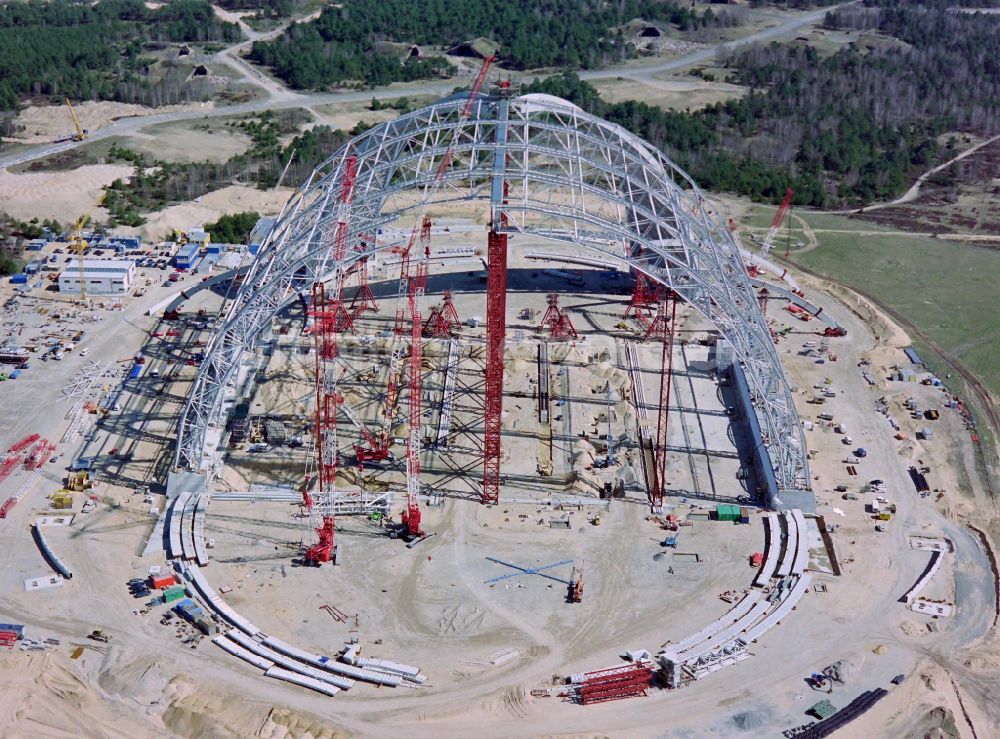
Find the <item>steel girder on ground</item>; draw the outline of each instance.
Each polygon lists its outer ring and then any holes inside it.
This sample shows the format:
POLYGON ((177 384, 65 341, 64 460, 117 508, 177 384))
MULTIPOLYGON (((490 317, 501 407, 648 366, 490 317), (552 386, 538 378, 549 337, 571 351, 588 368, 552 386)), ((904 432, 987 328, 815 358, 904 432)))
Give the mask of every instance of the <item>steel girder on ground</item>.
POLYGON ((569 243, 624 262, 670 288, 712 322, 730 343, 746 374, 780 489, 810 489, 803 433, 780 362, 737 247, 720 217, 688 176, 653 147, 621 127, 588 114, 564 100, 545 95, 526 95, 510 100, 507 120, 498 124, 499 99, 483 95, 476 100, 468 119, 461 116, 466 96, 456 96, 382 124, 353 139, 318 168, 287 203, 210 342, 179 425, 176 464, 179 468, 211 471, 215 449, 207 449, 210 428, 220 429, 227 422, 223 401, 234 392, 241 360, 265 337, 274 315, 317 282, 395 244, 376 238, 381 229, 403 217, 416 218, 430 204, 478 200, 491 203, 493 223, 501 223, 500 210, 507 216, 506 230, 569 243), (345 206, 338 198, 347 157, 355 157, 354 201, 345 206), (334 233, 340 221, 348 223, 348 250, 342 264, 332 263, 334 233), (491 175, 498 157, 505 159, 506 204, 491 191, 491 175), (450 157, 442 178, 437 176, 443 160, 450 157))

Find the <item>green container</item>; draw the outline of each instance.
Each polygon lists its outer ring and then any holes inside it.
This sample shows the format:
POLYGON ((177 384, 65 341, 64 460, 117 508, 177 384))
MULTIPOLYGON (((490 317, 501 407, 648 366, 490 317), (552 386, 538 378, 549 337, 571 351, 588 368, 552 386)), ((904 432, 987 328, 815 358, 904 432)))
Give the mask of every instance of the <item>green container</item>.
POLYGON ((181 599, 186 596, 185 588, 179 585, 170 588, 164 591, 163 594, 164 603, 170 603, 181 599))
POLYGON ((717 505, 716 512, 717 520, 722 521, 740 521, 740 511, 739 506, 726 504, 717 505))

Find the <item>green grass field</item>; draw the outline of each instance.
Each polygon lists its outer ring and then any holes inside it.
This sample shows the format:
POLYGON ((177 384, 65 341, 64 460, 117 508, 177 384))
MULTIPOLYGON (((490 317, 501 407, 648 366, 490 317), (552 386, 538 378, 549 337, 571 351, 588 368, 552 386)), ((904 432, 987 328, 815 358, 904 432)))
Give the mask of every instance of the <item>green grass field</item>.
MULTIPOLYGON (((978 378, 991 393, 1000 396, 1000 250, 922 236, 906 235, 882 226, 844 216, 796 210, 795 215, 806 221, 815 233, 819 246, 797 254, 796 243, 808 241, 800 226, 792 219, 790 261, 870 296, 902 318, 918 352, 931 369, 943 377, 952 371, 944 358, 910 328, 915 327, 978 378)), ((744 221, 762 238, 773 217, 774 208, 755 206, 744 221)), ((945 383, 972 404, 975 412, 978 401, 962 378, 955 373, 945 383)), ((975 413, 986 449, 993 448, 993 436, 980 409, 975 413)), ((786 225, 777 237, 772 254, 780 259, 786 243, 786 225)))
POLYGON ((838 216, 809 214, 804 216, 817 235, 819 248, 797 255, 792 251, 793 261, 870 295, 903 316, 979 377, 993 393, 1000 395, 1000 292, 1000 251, 966 244, 919 236, 824 233, 824 228, 875 232, 888 230, 838 216))

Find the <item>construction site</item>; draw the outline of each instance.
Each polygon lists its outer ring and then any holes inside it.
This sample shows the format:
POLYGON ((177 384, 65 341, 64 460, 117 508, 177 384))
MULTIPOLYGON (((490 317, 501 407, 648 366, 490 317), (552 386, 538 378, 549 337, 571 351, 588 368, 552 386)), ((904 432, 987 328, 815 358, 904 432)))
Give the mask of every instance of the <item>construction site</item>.
MULTIPOLYGON (((0 638, 12 647, 31 624, 44 634, 21 651, 57 652, 60 639, 91 637, 72 655, 94 680, 113 673, 160 731, 183 735, 219 729, 243 736, 272 720, 289 736, 315 735, 331 724, 351 735, 530 735, 561 733, 827 736, 863 715, 904 681, 919 645, 958 649, 985 629, 997 594, 983 542, 928 505, 952 486, 943 445, 930 439, 964 433, 958 399, 830 291, 779 266, 771 253, 792 197, 790 189, 766 234, 751 246, 681 169, 639 138, 558 98, 487 82, 488 58, 470 91, 371 127, 319 166, 273 220, 253 260, 131 303, 106 319, 120 328, 74 377, 61 380, 71 411, 10 447, 0 464, 0 528, 35 545, 6 548, 4 592, 22 589, 1 612, 0 638), (35 504, 28 496, 64 452, 64 489, 35 504), (68 595, 94 607, 63 620, 58 598, 68 595), (142 674, 130 644, 157 658, 142 674), (99 396, 101 412, 92 428, 83 407, 99 396), (180 653, 162 638, 171 631, 192 649, 180 653), (285 724, 259 711, 282 705, 285 724), (188 713, 166 717, 160 700, 188 713), (226 705, 238 695, 246 715, 226 705)), ((10 426, 37 411, 24 396, 3 411, 10 426)), ((17 313, 23 331, 40 330, 27 313, 17 313)))

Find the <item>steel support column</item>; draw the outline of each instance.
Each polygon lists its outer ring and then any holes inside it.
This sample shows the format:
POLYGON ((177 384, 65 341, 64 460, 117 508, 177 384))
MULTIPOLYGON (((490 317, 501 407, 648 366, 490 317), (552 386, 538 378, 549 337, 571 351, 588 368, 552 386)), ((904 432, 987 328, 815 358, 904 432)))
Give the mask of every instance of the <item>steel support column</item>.
POLYGON ((672 378, 673 344, 675 330, 676 298, 669 292, 661 303, 659 312, 650 328, 650 332, 656 331, 662 342, 661 368, 657 425, 657 435, 653 451, 654 457, 654 479, 651 494, 651 507, 654 512, 661 512, 666 485, 666 465, 668 441, 667 437, 672 378))
POLYGON ((481 502, 486 505, 499 503, 501 426, 504 366, 507 261, 507 235, 491 230, 488 237, 487 326, 487 357, 485 398, 484 475, 481 502))

